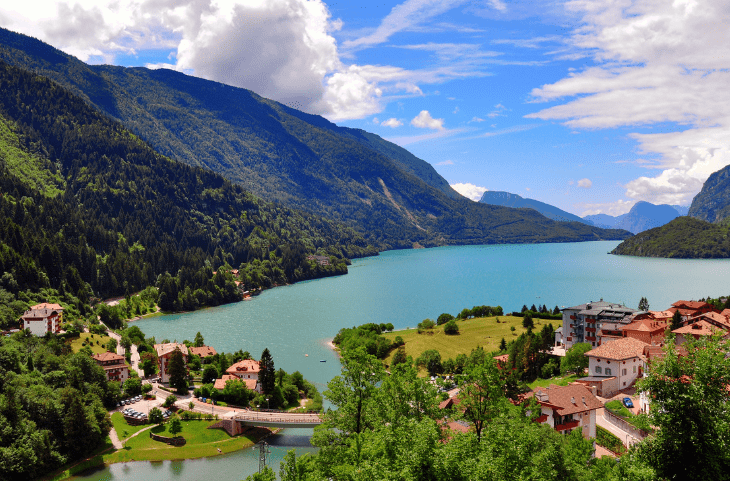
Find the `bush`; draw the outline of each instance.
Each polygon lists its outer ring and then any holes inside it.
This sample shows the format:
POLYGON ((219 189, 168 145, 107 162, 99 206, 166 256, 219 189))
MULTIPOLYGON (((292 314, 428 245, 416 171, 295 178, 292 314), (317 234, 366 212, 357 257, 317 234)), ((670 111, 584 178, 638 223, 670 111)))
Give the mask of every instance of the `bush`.
POLYGON ((405 343, 402 337, 397 335, 393 343, 395 347, 399 347, 404 345, 405 343))
POLYGON ((455 321, 453 320, 449 320, 444 326, 444 333, 447 335, 455 335, 459 334, 459 328, 455 321))
POLYGON ((155 407, 149 411, 149 421, 154 424, 159 424, 163 422, 164 421, 164 417, 162 412, 159 408, 155 407))
POLYGON ((149 393, 152 389, 154 387, 150 384, 143 384, 141 390, 141 391, 145 393, 149 393))
POLYGON ((164 407, 168 408, 172 407, 177 400, 177 398, 175 395, 171 395, 169 396, 168 396, 163 404, 164 407))
POLYGON ((437 325, 441 325, 445 324, 455 318, 451 314, 445 313, 443 313, 437 317, 437 325))
POLYGON ((621 440, 613 434, 604 428, 596 425, 596 443, 618 454, 623 454, 626 450, 621 440))

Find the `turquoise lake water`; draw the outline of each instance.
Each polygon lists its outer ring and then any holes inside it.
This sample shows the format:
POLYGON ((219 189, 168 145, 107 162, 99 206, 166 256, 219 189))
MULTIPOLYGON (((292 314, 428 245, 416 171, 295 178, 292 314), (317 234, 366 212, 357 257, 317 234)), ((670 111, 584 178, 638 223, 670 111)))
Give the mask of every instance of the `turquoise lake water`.
MULTIPOLYGON (((191 313, 156 317, 135 322, 147 336, 180 341, 193 338, 199 330, 207 343, 219 351, 249 350, 256 359, 264 348, 270 348, 276 366, 290 372, 298 370, 322 391, 329 380, 340 372, 337 356, 325 345, 340 329, 369 322, 391 322, 398 329, 415 326, 426 317, 435 318, 442 312, 455 314, 465 307, 477 305, 501 305, 506 311, 519 310, 524 305, 570 306, 601 298, 636 308, 641 297, 647 297, 652 309, 665 309, 677 300, 730 294, 730 260, 672 260, 613 256, 608 254, 619 242, 606 242, 450 247, 386 252, 377 257, 354 260, 347 275, 299 283, 266 291, 252 300, 191 313)), ((231 455, 179 463, 130 463, 114 466, 81 479, 107 480, 166 479, 187 480, 204 468, 215 469, 219 481, 244 479, 257 465, 255 453, 248 450, 231 455)), ((278 448, 276 457, 283 456, 285 448, 278 448)))

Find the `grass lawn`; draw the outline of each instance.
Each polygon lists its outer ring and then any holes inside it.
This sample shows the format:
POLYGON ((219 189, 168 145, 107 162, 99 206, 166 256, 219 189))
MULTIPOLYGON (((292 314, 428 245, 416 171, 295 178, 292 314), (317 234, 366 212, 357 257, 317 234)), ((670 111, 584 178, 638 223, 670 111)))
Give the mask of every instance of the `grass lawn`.
POLYGON ((541 379, 539 378, 532 382, 527 385, 533 390, 537 387, 548 387, 553 384, 560 386, 566 386, 570 383, 575 381, 580 378, 576 374, 572 374, 565 376, 558 376, 548 379, 541 379))
POLYGON ((106 335, 93 334, 89 333, 81 333, 79 337, 71 340, 71 346, 74 353, 80 351, 84 342, 88 339, 90 342, 89 346, 94 354, 100 354, 106 352, 106 345, 109 341, 110 337, 106 335))
MULTIPOLYGON (((161 442, 152 440, 147 432, 141 434, 127 441, 124 448, 115 452, 103 456, 105 463, 112 463, 143 460, 157 461, 161 460, 186 459, 212 456, 220 454, 218 448, 223 453, 235 451, 254 444, 265 430, 254 431, 235 437, 230 437, 223 429, 206 429, 216 421, 182 421, 183 430, 180 434, 187 442, 185 446, 179 447, 173 447, 161 442)), ((152 428, 151 432, 163 436, 170 436, 168 430, 168 424, 152 428)))
POLYGON ((149 427, 149 424, 134 426, 128 424, 121 413, 115 411, 111 417, 112 423, 119 439, 122 441, 128 438, 137 432, 145 428, 149 427))
MULTIPOLYGON (((434 349, 440 353, 442 360, 455 359, 458 354, 464 354, 469 355, 472 350, 480 346, 488 352, 498 350, 502 337, 508 342, 526 331, 522 326, 522 317, 504 316, 498 316, 500 323, 496 322, 497 317, 479 318, 455 321, 459 328, 459 335, 445 335, 443 331, 443 325, 434 327, 433 334, 419 334, 415 328, 387 333, 382 335, 392 341, 398 336, 402 337, 405 342, 406 355, 412 356, 414 360, 427 350, 434 349), (516 327, 514 333, 510 330, 512 326, 516 327)), ((547 324, 552 323, 555 327, 562 321, 552 320, 534 319, 535 327, 532 332, 538 332, 547 324)), ((395 352, 394 349, 385 362, 389 365, 395 352)))

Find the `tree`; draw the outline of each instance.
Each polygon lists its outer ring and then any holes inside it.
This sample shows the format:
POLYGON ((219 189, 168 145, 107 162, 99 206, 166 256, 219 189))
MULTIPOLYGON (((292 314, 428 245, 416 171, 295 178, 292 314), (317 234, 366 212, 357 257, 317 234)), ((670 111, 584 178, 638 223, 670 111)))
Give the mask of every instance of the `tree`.
POLYGON ((670 326, 670 330, 672 330, 673 331, 682 327, 681 325, 682 321, 682 316, 679 310, 676 310, 671 319, 670 326))
POLYGON ((648 311, 650 307, 648 301, 646 297, 642 297, 639 302, 638 306, 638 310, 641 311, 648 311))
POLYGON ((117 345, 117 340, 111 337, 106 346, 107 351, 109 352, 116 353, 117 345))
POLYGON ((202 383, 207 384, 215 382, 215 380, 219 378, 219 374, 218 370, 216 366, 212 364, 207 364, 204 369, 202 376, 202 383))
POLYGON ((142 385, 141 381, 139 377, 129 377, 124 383, 124 389, 128 396, 137 395, 141 393, 142 385))
POLYGON ((177 397, 174 395, 169 395, 165 400, 163 404, 164 407, 169 408, 173 406, 177 400, 177 397))
POLYGON ((267 347, 262 353, 259 368, 259 379, 263 393, 268 394, 272 393, 274 389, 276 381, 275 376, 276 370, 275 372, 274 361, 267 347))
POLYGON ((395 353, 393 357, 392 364, 395 365, 407 362, 407 357, 405 349, 403 346, 399 346, 395 353))
POLYGON ((444 326, 444 333, 447 335, 455 335, 459 333, 459 328, 457 324, 454 320, 449 320, 444 326))
POLYGON ((448 322, 453 319, 454 319, 454 316, 448 313, 443 313, 437 317, 437 323, 438 325, 442 325, 448 322))
POLYGON ((522 323, 523 327, 529 331, 531 331, 534 327, 534 322, 532 316, 528 311, 524 315, 522 323))
POLYGON ((145 377, 148 377, 156 372, 158 364, 156 355, 150 352, 146 352, 141 355, 141 359, 140 366, 144 373, 145 377))
POLYGON ((443 368, 441 362, 441 355, 437 350, 431 349, 422 353, 416 361, 417 366, 426 368, 430 376, 434 376, 443 372, 443 368))
POLYGON ((556 305, 553 310, 553 314, 555 315, 560 314, 560 310, 558 306, 556 305))
POLYGON ((563 373, 572 372, 579 373, 589 366, 589 360, 585 353, 591 350, 592 346, 588 343, 576 343, 567 351, 565 356, 561 359, 561 372, 563 373))
POLYGON ((179 394, 184 394, 188 392, 187 372, 183 355, 179 348, 177 348, 171 353, 168 366, 168 370, 170 381, 170 386, 176 389, 179 394))
POLYGON ((200 332, 197 332, 197 333, 194 339, 194 347, 203 347, 204 345, 204 339, 200 332))
POLYGON ((730 348, 727 342, 717 337, 707 337, 683 343, 681 353, 671 340, 664 347, 664 357, 654 358, 648 368, 647 377, 639 381, 638 389, 649 394, 651 424, 658 428, 654 439, 645 446, 644 457, 656 470, 659 478, 695 480, 716 479, 727 479, 730 472, 730 452, 727 448, 730 442, 730 401, 728 397, 727 387, 730 383, 730 348))
POLYGON ((168 430, 172 437, 177 437, 177 436, 182 430, 182 424, 179 418, 178 417, 174 417, 171 421, 168 430))
POLYGON ((155 407, 153 407, 149 412, 149 419, 150 423, 155 424, 159 424, 163 422, 164 421, 164 417, 162 412, 159 408, 155 407))
POLYGON ((467 371, 465 380, 461 387, 459 396, 461 400, 460 408, 464 408, 464 417, 474 425, 478 441, 481 440, 481 432, 487 422, 506 410, 506 399, 504 395, 504 389, 503 382, 500 378, 499 370, 492 358, 486 358, 484 362, 473 366, 467 371))
POLYGON ((499 345, 499 349, 500 351, 504 351, 507 349, 507 345, 505 340, 506 339, 502 338, 499 345))

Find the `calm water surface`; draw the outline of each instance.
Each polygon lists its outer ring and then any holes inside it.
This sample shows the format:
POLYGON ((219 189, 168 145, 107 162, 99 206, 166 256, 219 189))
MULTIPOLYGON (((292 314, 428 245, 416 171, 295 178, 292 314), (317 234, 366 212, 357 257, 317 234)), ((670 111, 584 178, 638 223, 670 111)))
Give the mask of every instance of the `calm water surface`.
MULTIPOLYGON (((570 306, 601 298, 636 308, 642 296, 648 298, 652 309, 664 309, 677 300, 730 294, 730 260, 674 260, 626 257, 607 255, 619 242, 449 247, 420 250, 391 251, 372 258, 355 260, 345 276, 309 281, 266 291, 252 300, 192 313, 157 317, 135 322, 147 336, 180 341, 193 338, 199 330, 207 343, 220 351, 248 350, 255 358, 268 346, 276 365, 290 372, 298 370, 322 390, 330 379, 339 373, 338 357, 325 345, 340 329, 368 322, 391 322, 398 329, 413 327, 426 317, 435 318, 442 312, 457 313, 463 308, 478 305, 501 305, 506 311, 519 310, 523 304, 570 306)), ((132 463, 112 467, 94 479, 141 479, 139 470, 145 470, 144 479, 195 479, 169 474, 179 470, 183 473, 194 470, 193 466, 244 465, 245 453, 182 463, 162 463, 152 467, 147 463, 132 463)), ((215 476, 219 480, 240 480, 253 471, 242 470, 230 475, 215 476)), ((224 471, 216 466, 216 473, 224 471)))

